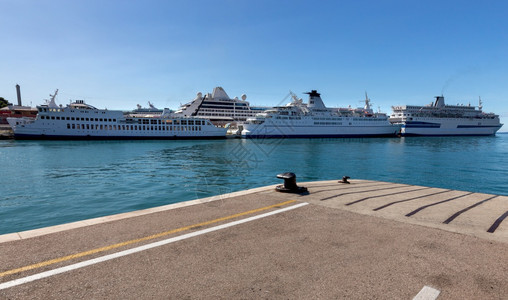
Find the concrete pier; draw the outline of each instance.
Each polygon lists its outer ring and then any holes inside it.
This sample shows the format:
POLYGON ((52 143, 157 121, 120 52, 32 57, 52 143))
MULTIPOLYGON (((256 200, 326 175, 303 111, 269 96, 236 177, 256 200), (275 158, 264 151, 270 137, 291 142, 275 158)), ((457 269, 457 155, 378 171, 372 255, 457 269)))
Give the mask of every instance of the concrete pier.
POLYGON ((350 184, 329 181, 297 183, 308 188, 309 193, 305 195, 278 193, 272 186, 145 210, 0 236, 0 299, 32 299, 107 298, 119 299, 162 298, 167 299, 196 298, 337 299, 504 299, 508 293, 508 219, 508 197, 394 183, 350 179, 350 184))
POLYGON ((0 139, 10 139, 14 138, 14 134, 11 128, 8 124, 0 124, 0 139))

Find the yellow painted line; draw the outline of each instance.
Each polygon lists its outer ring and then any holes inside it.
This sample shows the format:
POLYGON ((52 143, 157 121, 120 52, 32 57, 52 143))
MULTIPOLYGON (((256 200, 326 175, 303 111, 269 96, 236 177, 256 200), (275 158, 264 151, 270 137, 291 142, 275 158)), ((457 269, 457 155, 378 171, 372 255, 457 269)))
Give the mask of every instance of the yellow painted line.
POLYGON ((296 202, 296 200, 291 200, 260 208, 247 211, 216 219, 183 227, 152 235, 137 239, 127 241, 107 246, 86 251, 38 263, 6 271, 0 273, 0 277, 1 277, 39 268, 50 265, 74 259, 98 253, 137 243, 162 237, 168 235, 192 229, 235 218, 255 213, 262 211, 296 202))

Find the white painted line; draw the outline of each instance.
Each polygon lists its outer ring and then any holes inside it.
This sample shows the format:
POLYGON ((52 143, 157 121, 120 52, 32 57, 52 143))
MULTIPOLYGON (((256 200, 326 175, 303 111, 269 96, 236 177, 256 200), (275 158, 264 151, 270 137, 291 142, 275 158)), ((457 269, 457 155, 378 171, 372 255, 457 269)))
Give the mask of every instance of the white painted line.
POLYGON ((438 290, 428 286, 424 286, 420 292, 412 299, 415 300, 436 300, 440 293, 440 291, 438 290))
POLYGON ((146 250, 168 244, 190 238, 211 232, 216 231, 259 219, 284 212, 304 206, 309 204, 304 202, 299 204, 258 215, 213 227, 208 228, 190 233, 152 243, 104 256, 66 266, 21 278, 6 282, 0 284, 0 290, 6 289, 12 287, 48 277, 66 272, 106 261, 146 250))
POLYGON ((218 200, 222 200, 234 197, 242 196, 255 193, 274 189, 276 185, 272 185, 240 191, 198 199, 181 202, 140 210, 111 215, 63 224, 25 231, 0 235, 0 243, 46 235, 52 233, 64 231, 71 229, 79 228, 97 224, 139 216, 164 211, 200 204, 202 204, 218 200))

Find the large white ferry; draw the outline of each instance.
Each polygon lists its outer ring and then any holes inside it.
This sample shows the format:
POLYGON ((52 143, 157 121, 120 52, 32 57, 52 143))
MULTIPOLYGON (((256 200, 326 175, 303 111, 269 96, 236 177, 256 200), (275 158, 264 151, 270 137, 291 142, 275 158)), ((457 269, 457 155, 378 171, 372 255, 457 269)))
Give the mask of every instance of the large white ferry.
POLYGON ((242 137, 249 138, 270 138, 274 137, 278 138, 289 137, 365 137, 388 136, 396 136, 400 130, 400 125, 395 125, 390 123, 386 114, 373 112, 370 106, 370 101, 367 96, 365 102, 365 107, 361 108, 327 108, 324 104, 319 94, 316 90, 312 90, 309 94, 309 103, 304 103, 292 93, 292 101, 285 106, 279 106, 258 114, 253 118, 249 118, 243 125, 243 129, 241 133, 242 137))
POLYGON ((78 100, 64 107, 56 105, 55 99, 58 89, 48 104, 37 106, 38 112, 36 119, 26 118, 8 118, 7 120, 13 130, 15 138, 26 139, 214 139, 225 138, 227 129, 214 126, 210 121, 202 118, 176 116, 171 113, 163 113, 158 116, 149 116, 125 115, 122 111, 116 110, 99 109, 87 104, 82 100, 78 100))
POLYGON ((482 103, 480 98, 478 109, 470 105, 445 105, 444 96, 436 96, 434 102, 426 106, 415 106, 411 105, 399 106, 392 106, 392 113, 390 117, 390 122, 401 125, 401 134, 406 136, 417 135, 431 136, 464 135, 493 135, 504 125, 500 123, 499 116, 493 113, 486 113, 482 112, 482 103))
POLYGON ((247 97, 244 93, 239 100, 237 97, 231 99, 222 87, 215 87, 212 93, 208 93, 204 96, 200 91, 194 100, 181 106, 174 114, 180 114, 186 117, 197 117, 209 119, 213 124, 222 125, 229 123, 233 123, 246 121, 247 118, 252 117, 261 112, 269 108, 270 107, 260 107, 250 106, 249 102, 245 100, 247 97))

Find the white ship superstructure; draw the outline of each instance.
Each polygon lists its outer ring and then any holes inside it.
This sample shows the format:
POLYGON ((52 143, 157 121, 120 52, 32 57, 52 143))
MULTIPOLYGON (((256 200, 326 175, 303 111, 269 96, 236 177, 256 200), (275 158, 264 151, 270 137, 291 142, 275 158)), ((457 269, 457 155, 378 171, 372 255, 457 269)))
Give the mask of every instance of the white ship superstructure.
POLYGON ((478 108, 470 105, 445 105, 444 96, 435 96, 436 100, 432 103, 426 106, 416 106, 412 105, 398 106, 392 106, 392 113, 390 117, 390 122, 401 125, 401 134, 406 136, 415 135, 429 136, 466 135, 493 135, 504 125, 500 123, 499 116, 493 113, 486 113, 482 112, 482 104, 480 99, 478 108))
POLYGON ((395 136, 399 133, 400 125, 393 125, 389 122, 386 114, 373 112, 370 106, 370 101, 366 96, 365 107, 357 109, 349 108, 337 109, 339 108, 327 108, 324 104, 319 94, 315 89, 308 93, 309 97, 309 102, 305 103, 292 94, 293 101, 285 106, 278 106, 256 115, 254 118, 250 118, 243 124, 242 137, 249 138, 263 138, 304 137, 365 137, 388 136, 395 136))
POLYGON ((137 108, 130 113, 131 115, 142 116, 160 116, 165 111, 162 109, 156 108, 149 100, 148 102, 148 107, 142 107, 141 105, 137 104, 137 108))
POLYGON ((49 104, 37 106, 38 112, 36 119, 22 118, 8 118, 8 121, 14 132, 15 138, 36 139, 200 139, 225 138, 227 129, 214 126, 210 121, 202 118, 176 116, 170 113, 164 113, 159 116, 153 116, 147 117, 131 115, 124 115, 123 111, 115 110, 99 109, 87 104, 82 100, 78 100, 64 107, 56 105, 54 93, 49 104))
POLYGON ((269 108, 267 107, 258 107, 250 106, 249 102, 246 101, 246 94, 242 95, 240 99, 236 98, 230 98, 222 87, 215 87, 212 93, 208 93, 204 96, 200 91, 194 100, 181 106, 175 113, 188 117, 208 118, 213 124, 218 124, 222 125, 227 123, 244 122, 248 117, 253 117, 257 114, 269 108))

